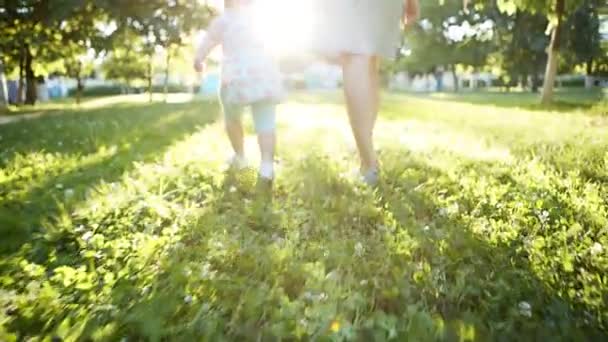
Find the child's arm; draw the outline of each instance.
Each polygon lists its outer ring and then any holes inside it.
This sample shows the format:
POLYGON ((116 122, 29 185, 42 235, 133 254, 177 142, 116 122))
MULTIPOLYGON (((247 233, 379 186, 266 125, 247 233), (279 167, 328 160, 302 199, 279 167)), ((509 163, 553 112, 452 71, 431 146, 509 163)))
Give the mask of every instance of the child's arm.
POLYGON ((207 33, 197 48, 195 54, 194 63, 194 67, 197 72, 203 72, 204 61, 214 48, 222 42, 223 25, 221 20, 218 18, 213 20, 209 26, 207 33))

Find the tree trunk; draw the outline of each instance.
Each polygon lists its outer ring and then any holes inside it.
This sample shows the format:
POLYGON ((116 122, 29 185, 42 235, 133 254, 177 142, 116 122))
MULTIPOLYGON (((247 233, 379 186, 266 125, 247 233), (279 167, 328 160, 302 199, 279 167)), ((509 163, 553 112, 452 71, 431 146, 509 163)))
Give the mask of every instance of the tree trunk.
POLYGON ((37 98, 37 81, 33 69, 33 57, 29 48, 26 44, 25 55, 25 64, 26 86, 26 95, 25 104, 31 105, 35 105, 37 98))
POLYGON ((593 74, 593 58, 591 58, 587 61, 586 66, 585 86, 586 90, 587 89, 593 88, 595 84, 593 83, 595 82, 593 74))
POLYGON ((0 56, 0 110, 8 107, 8 101, 9 103, 6 80, 4 73, 4 67, 2 62, 2 58, 0 56))
POLYGON ((522 73, 520 76, 520 88, 525 91, 528 87, 528 74, 526 73, 522 73))
POLYGON ((557 18, 557 24, 552 33, 552 37, 548 52, 548 57, 543 88, 541 99, 541 103, 545 105, 550 104, 553 100, 554 85, 557 73, 560 44, 561 31, 562 27, 562 20, 565 9, 565 0, 556 0, 555 11, 557 18))
POLYGON ((170 47, 167 47, 166 52, 166 66, 165 71, 164 90, 164 102, 167 102, 168 98, 168 94, 169 78, 170 75, 169 72, 171 57, 170 51, 170 47))
POLYGON ((459 80, 456 71, 456 65, 451 65, 451 69, 454 85, 454 92, 458 92, 459 90, 459 80))
POLYGON ((81 103, 82 93, 84 86, 82 80, 82 78, 80 74, 78 74, 76 78, 77 82, 76 95, 76 104, 78 105, 81 103))
POLYGON ((534 72, 532 75, 532 82, 531 86, 533 94, 534 93, 538 93, 539 87, 539 76, 537 72, 534 72))
POLYGON ((148 84, 149 102, 152 103, 153 101, 153 95, 152 90, 153 92, 152 85, 152 58, 150 55, 150 58, 148 62, 147 79, 148 84))
POLYGON ((22 48, 19 55, 19 76, 16 101, 19 106, 23 103, 23 97, 25 82, 24 83, 25 77, 25 57, 23 52, 23 48, 22 48))

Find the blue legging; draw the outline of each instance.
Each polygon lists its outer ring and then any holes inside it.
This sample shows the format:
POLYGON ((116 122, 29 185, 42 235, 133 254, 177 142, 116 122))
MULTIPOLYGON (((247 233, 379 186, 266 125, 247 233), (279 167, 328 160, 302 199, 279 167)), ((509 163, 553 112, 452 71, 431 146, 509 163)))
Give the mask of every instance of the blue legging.
MULTIPOLYGON (((274 133, 276 126, 276 104, 269 101, 259 101, 250 105, 254 123, 255 130, 257 134, 266 133, 274 133)), ((226 122, 242 121, 242 115, 246 106, 244 105, 233 104, 222 101, 222 106, 225 119, 226 122)))

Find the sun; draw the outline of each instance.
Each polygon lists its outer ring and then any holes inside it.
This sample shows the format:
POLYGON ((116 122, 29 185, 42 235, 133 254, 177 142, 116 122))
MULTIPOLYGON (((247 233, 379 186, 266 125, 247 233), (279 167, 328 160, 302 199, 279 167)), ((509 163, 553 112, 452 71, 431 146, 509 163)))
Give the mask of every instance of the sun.
POLYGON ((268 48, 277 54, 282 55, 286 55, 294 53, 304 50, 310 46, 313 35, 313 28, 315 25, 315 19, 312 1, 290 0, 256 0, 254 3, 255 14, 258 25, 258 31, 268 48))

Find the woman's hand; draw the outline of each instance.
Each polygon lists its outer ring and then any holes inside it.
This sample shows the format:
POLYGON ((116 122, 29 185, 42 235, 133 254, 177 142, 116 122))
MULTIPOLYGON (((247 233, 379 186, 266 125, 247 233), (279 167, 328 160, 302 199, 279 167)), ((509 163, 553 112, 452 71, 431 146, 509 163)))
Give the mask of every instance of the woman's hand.
POLYGON ((420 15, 420 11, 419 0, 406 0, 405 3, 403 17, 403 21, 406 26, 409 26, 416 22, 420 15))

